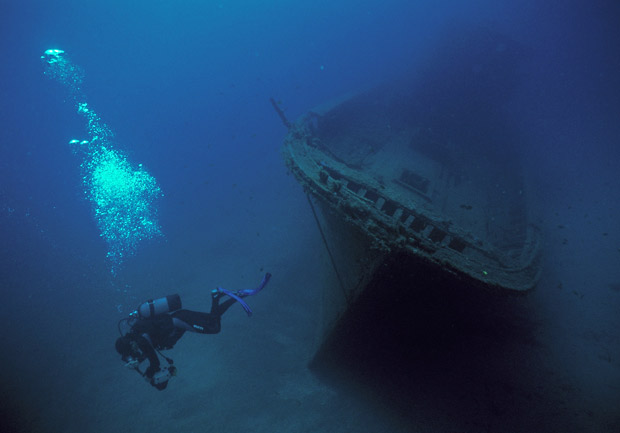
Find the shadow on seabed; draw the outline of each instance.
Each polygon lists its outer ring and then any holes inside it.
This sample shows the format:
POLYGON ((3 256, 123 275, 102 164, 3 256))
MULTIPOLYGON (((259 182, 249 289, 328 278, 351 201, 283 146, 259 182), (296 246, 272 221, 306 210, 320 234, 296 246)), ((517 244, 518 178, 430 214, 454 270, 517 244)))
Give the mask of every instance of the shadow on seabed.
POLYGON ((559 392, 558 378, 548 378, 548 370, 541 361, 547 351, 536 339, 537 326, 525 296, 490 291, 468 286, 462 282, 419 263, 404 255, 394 255, 381 266, 364 292, 341 320, 312 361, 311 368, 323 380, 365 396, 378 409, 382 408, 405 425, 416 425, 422 429, 431 427, 436 431, 494 431, 502 425, 503 431, 542 430, 557 428, 565 423, 570 411, 559 392))

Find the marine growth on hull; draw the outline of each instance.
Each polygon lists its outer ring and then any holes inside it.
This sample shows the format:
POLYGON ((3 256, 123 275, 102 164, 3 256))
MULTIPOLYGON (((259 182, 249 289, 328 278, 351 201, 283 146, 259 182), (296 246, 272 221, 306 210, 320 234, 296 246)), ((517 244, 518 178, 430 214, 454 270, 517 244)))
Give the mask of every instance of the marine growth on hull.
POLYGON ((528 290, 536 284, 540 269, 540 233, 530 222, 526 182, 517 155, 519 135, 504 112, 504 106, 516 84, 511 68, 517 57, 506 42, 495 41, 492 35, 482 33, 471 36, 491 45, 490 51, 467 57, 451 56, 452 61, 466 64, 444 64, 443 58, 437 61, 440 73, 431 67, 372 90, 349 96, 310 111, 290 127, 283 150, 288 166, 307 190, 325 207, 370 240, 373 247, 386 252, 407 252, 443 271, 485 286, 520 291, 528 290))

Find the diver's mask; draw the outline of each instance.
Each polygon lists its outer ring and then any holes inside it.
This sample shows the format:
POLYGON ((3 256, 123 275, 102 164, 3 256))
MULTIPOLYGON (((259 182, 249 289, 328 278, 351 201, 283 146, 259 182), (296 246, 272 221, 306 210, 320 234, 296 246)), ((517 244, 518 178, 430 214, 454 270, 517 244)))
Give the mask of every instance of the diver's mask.
POLYGON ((122 359, 126 362, 125 367, 133 369, 137 369, 140 363, 138 359, 137 359, 132 356, 128 356, 122 359))

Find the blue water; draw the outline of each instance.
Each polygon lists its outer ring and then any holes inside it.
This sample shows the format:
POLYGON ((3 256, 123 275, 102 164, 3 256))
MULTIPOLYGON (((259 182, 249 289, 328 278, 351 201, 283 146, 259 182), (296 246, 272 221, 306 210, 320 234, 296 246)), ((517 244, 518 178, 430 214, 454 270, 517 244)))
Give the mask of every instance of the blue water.
MULTIPOLYGON (((3 431, 105 432, 126 429, 154 432, 318 431, 331 432, 577 431, 620 432, 620 188, 620 34, 620 8, 615 1, 349 1, 70 1, 7 0, 0 4, 1 69, 0 80, 0 288, 3 299, 1 313, 0 425, 3 431), (395 410, 380 387, 323 381, 306 369, 315 347, 322 286, 336 282, 303 191, 286 169, 278 149, 286 132, 268 100, 274 96, 291 120, 326 100, 422 69, 445 53, 446 41, 462 39, 464 29, 492 29, 520 45, 519 59, 509 74, 519 82, 504 103, 511 124, 520 134, 505 141, 516 147, 535 190, 531 193, 536 222, 545 232, 545 271, 535 292, 509 302, 510 327, 515 320, 528 333, 507 332, 501 353, 488 358, 489 387, 452 386, 429 380, 433 398, 412 386, 409 410, 395 410), (156 181, 164 195, 155 204, 162 235, 141 241, 135 253, 115 267, 106 256, 109 250, 83 186, 82 157, 71 150, 70 139, 88 139, 85 123, 63 85, 44 76, 41 55, 47 48, 63 49, 84 72, 83 92, 90 105, 114 133, 114 145, 136 169, 139 163, 156 181), (211 287, 242 288, 255 285, 266 270, 274 275, 269 287, 251 302, 255 315, 248 320, 240 308, 226 314, 221 335, 186 335, 171 352, 180 374, 160 393, 122 367, 114 348, 117 321, 144 299, 179 292, 187 309, 206 310, 211 287), (511 372, 504 384, 496 371, 511 372)), ((448 58, 434 82, 453 79, 448 58)), ((462 48, 464 57, 480 53, 474 46, 462 48)), ((453 359, 454 371, 470 368, 453 359)))

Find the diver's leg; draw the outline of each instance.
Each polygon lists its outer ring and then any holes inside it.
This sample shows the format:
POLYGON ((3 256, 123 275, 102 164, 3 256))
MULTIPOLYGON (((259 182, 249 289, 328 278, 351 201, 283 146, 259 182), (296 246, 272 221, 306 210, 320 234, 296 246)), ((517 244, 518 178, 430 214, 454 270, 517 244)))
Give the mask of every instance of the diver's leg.
POLYGON ((227 300, 221 304, 218 302, 223 294, 218 289, 214 289, 211 293, 212 293, 212 302, 211 307, 210 314, 222 316, 236 301, 235 299, 231 298, 227 300))
POLYGON ((221 317, 231 306, 237 302, 235 299, 231 298, 220 304, 219 303, 216 315, 217 314, 221 317))
POLYGON ((257 288, 234 291, 229 290, 219 287, 212 291, 212 307, 211 311, 214 315, 219 312, 221 316, 235 301, 239 303, 249 316, 251 316, 252 312, 249 306, 241 299, 243 298, 254 295, 261 291, 269 281, 271 277, 271 273, 266 273, 266 274, 257 288), (230 299, 220 306, 219 303, 219 297, 224 294, 230 297, 230 299), (229 305, 227 303, 231 301, 233 302, 229 305))
POLYGON ((215 334, 219 333, 221 329, 220 316, 219 314, 212 314, 203 312, 199 312, 187 310, 179 310, 171 314, 174 327, 187 331, 208 334, 215 334))
POLYGON ((194 328, 188 323, 176 317, 172 317, 172 323, 175 328, 177 328, 181 329, 185 331, 193 332, 197 332, 198 331, 194 328))
POLYGON ((217 314, 217 312, 219 308, 219 300, 221 296, 221 293, 216 289, 215 289, 211 291, 212 302, 211 305, 211 311, 210 309, 211 314, 217 314))

